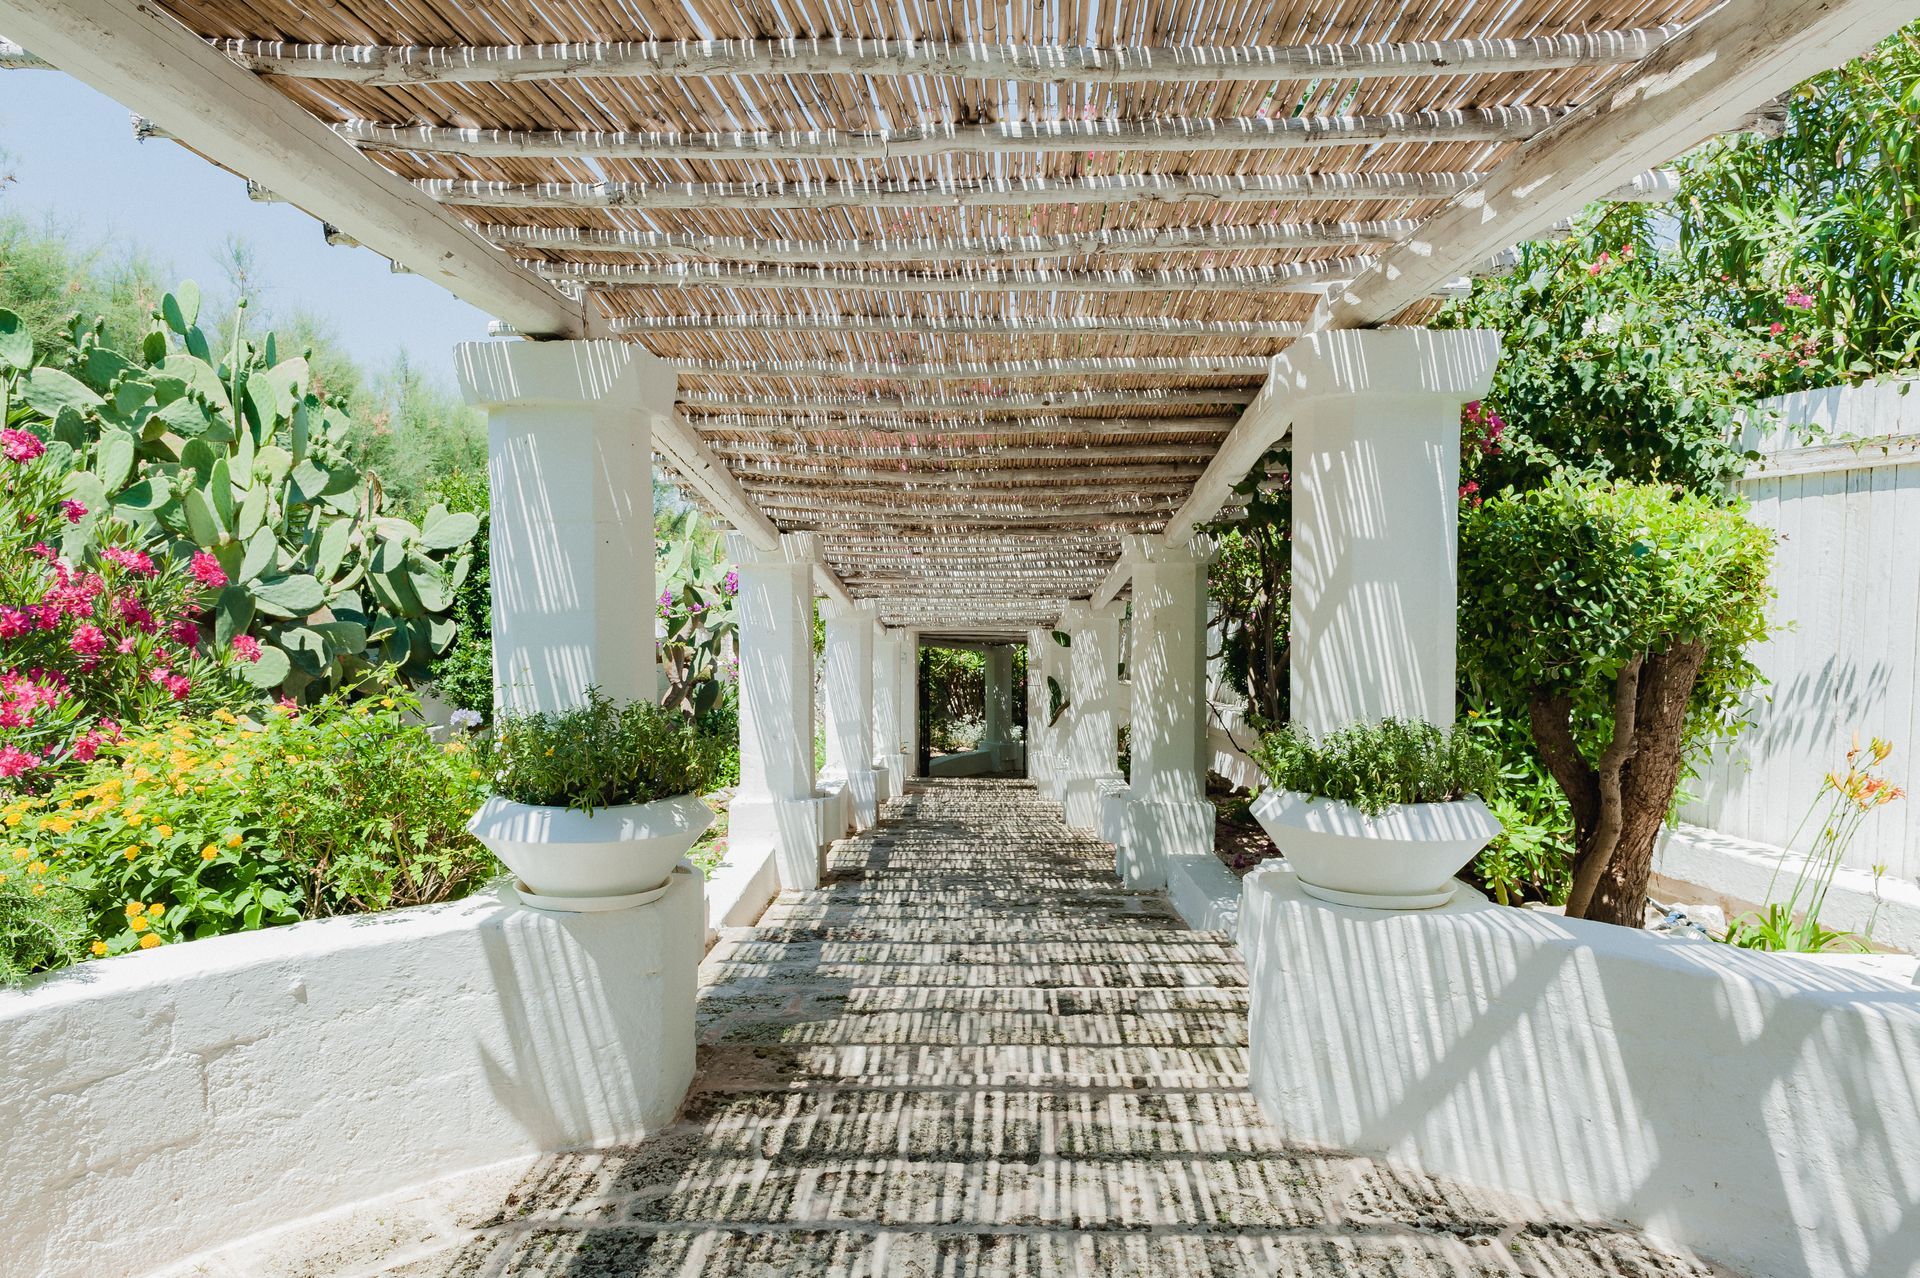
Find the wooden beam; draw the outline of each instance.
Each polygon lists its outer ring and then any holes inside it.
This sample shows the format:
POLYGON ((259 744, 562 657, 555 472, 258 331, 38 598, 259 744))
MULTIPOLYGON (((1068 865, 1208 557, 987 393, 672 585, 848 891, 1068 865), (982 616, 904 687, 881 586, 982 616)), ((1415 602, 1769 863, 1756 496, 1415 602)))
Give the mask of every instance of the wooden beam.
POLYGON ((1808 77, 1855 56, 1920 14, 1920 0, 1729 0, 1675 37, 1579 111, 1522 147, 1474 188, 1460 194, 1409 238, 1328 301, 1315 321, 1318 328, 1366 327, 1388 322, 1449 278, 1522 238, 1527 231, 1569 214, 1651 164, 1662 163, 1709 137, 1738 129, 1760 104, 1808 77))
POLYGON ((1328 285, 1346 282, 1372 263, 1369 257, 1342 257, 1271 265, 1213 267, 1199 270, 1155 270, 1064 271, 1051 269, 980 270, 938 274, 884 269, 737 266, 689 263, 655 266, 542 263, 531 268, 544 280, 584 284, 596 290, 712 287, 751 290, 817 288, 918 294, 951 293, 982 295, 1033 291, 1163 295, 1174 292, 1321 293, 1328 285))
POLYGON ((1205 467, 1193 462, 1165 465, 1096 464, 1049 467, 910 469, 818 463, 735 461, 729 469, 745 483, 757 477, 803 482, 827 481, 837 484, 918 486, 938 483, 981 484, 1099 480, 1110 481, 1129 480, 1187 482, 1197 479, 1205 467))
POLYGON ((416 179, 413 185, 440 203, 469 207, 540 209, 688 209, 695 210, 1027 207, 1037 205, 1140 203, 1411 200, 1441 199, 1471 188, 1485 176, 1476 172, 1411 173, 1389 172, 1238 175, 1124 175, 1081 178, 1022 177, 948 182, 903 182, 882 178, 855 181, 714 183, 653 183, 630 181, 591 183, 525 183, 448 179, 416 179))
POLYGON ((904 498, 928 509, 946 509, 945 503, 1043 502, 1052 507, 1061 498, 1090 499, 1107 502, 1138 497, 1161 503, 1183 497, 1192 487, 1193 479, 1157 477, 1098 483, 1069 482, 1079 476, 1056 475, 1043 485, 982 481, 968 482, 962 490, 936 476, 923 476, 918 484, 908 485, 785 477, 743 476, 742 485, 759 499, 773 501, 791 498, 818 499, 853 505, 904 498))
POLYGON ((143 116, 159 120, 186 145, 219 164, 260 183, 323 222, 342 228, 359 242, 528 334, 568 337, 594 336, 598 318, 488 245, 471 227, 406 181, 371 163, 301 106, 249 71, 238 66, 158 7, 138 0, 5 0, 0 3, 0 25, 33 52, 143 116))
POLYGON ((847 75, 884 77, 946 75, 976 79, 1068 84, 1157 84, 1500 74, 1639 61, 1672 37, 1675 27, 1579 32, 1521 38, 1269 46, 1090 47, 844 38, 659 42, 641 41, 512 46, 452 46, 302 45, 276 41, 229 40, 219 46, 229 57, 256 72, 306 79, 394 85, 570 79, 586 76, 701 77, 847 75))
MULTIPOLYGON (((991 447, 969 451, 949 451, 908 454, 903 460, 922 461, 973 462, 1002 460, 1010 462, 1051 461, 1078 464, 1083 461, 1122 461, 1135 463, 1208 461, 1214 454, 1216 445, 1099 446, 1049 449, 991 447)), ((883 460, 886 455, 855 449, 832 453, 816 448, 801 452, 744 449, 725 441, 710 446, 716 455, 730 458, 788 458, 798 461, 813 461, 837 458, 866 463, 883 460)))
POLYGON ((1305 330, 1301 323, 1234 320, 1193 320, 1132 316, 1088 316, 984 319, 815 313, 799 315, 771 314, 624 316, 609 320, 609 328, 615 333, 806 332, 858 332, 936 336, 1094 336, 1131 335, 1176 338, 1213 338, 1276 341, 1292 338, 1305 330))
POLYGON ((490 224, 479 227, 480 233, 498 246, 554 252, 644 254, 778 264, 817 265, 824 262, 892 263, 939 260, 956 262, 977 261, 1003 265, 1011 259, 1183 252, 1224 252, 1392 244, 1415 232, 1421 223, 1411 218, 1164 228, 1113 228, 1057 235, 978 235, 958 238, 793 240, 586 227, 560 228, 490 224))
MULTIPOLYGON (((864 419, 856 424, 837 417, 810 415, 731 416, 718 414, 700 417, 699 425, 704 431, 764 433, 775 437, 804 431, 909 436, 912 442, 879 439, 860 445, 860 456, 932 456, 922 450, 937 449, 944 455, 957 448, 973 447, 956 442, 963 437, 1043 434, 1069 432, 1087 437, 1059 446, 1063 449, 1098 442, 1126 447, 1164 441, 1172 435, 1225 435, 1234 424, 1234 417, 1106 418, 1074 418, 1040 414, 1002 420, 983 417, 971 421, 909 418, 864 419), (954 437, 936 443, 924 441, 929 435, 954 437)), ((716 442, 716 449, 752 452, 790 452, 796 445, 788 439, 716 442)), ((825 455, 824 445, 800 444, 805 450, 825 455)), ((985 446, 998 449, 1003 445, 994 443, 985 446)))
POLYGON ((1226 387, 1095 391, 1045 391, 1032 394, 976 395, 962 393, 934 397, 816 395, 792 397, 724 392, 681 391, 680 404, 689 409, 780 413, 813 412, 856 418, 869 413, 892 415, 917 412, 948 414, 1012 414, 1116 407, 1148 411, 1158 407, 1247 404, 1257 395, 1257 388, 1226 387))
POLYGON ((1181 377, 1264 376, 1271 360, 1262 356, 1138 356, 929 363, 902 363, 813 360, 725 360, 671 359, 683 377, 726 377, 850 379, 904 383, 936 383, 949 381, 1060 378, 1175 376, 1181 377))
POLYGON ((567 158, 678 161, 736 161, 818 159, 838 161, 877 161, 954 153, 1017 154, 1119 150, 1134 152, 1268 151, 1322 146, 1389 143, 1513 142, 1530 138, 1566 114, 1566 107, 1498 107, 1401 112, 1378 115, 1008 121, 986 124, 943 124, 887 130, 814 130, 801 132, 549 131, 401 125, 355 120, 333 126, 339 135, 360 149, 484 158, 567 158))

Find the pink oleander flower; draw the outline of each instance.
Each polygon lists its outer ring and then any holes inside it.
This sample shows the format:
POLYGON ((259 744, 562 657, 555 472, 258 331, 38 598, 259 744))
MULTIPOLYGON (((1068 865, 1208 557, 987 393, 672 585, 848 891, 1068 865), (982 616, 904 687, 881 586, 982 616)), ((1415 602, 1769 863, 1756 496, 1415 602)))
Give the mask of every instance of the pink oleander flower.
POLYGON ((18 777, 38 766, 39 758, 10 744, 0 749, 0 777, 13 778, 18 777))
POLYGON ((191 691, 191 681, 187 676, 176 674, 168 676, 161 682, 174 701, 184 701, 191 691))
POLYGON ((19 464, 29 463, 45 453, 45 444, 36 436, 29 431, 6 428, 0 430, 0 451, 9 461, 19 464))
POLYGON ((101 551, 102 558, 114 563, 136 575, 144 577, 154 577, 158 570, 149 555, 144 552, 128 550, 120 547, 108 547, 101 551))
POLYGON ((250 635, 238 635, 233 639, 231 647, 236 656, 250 663, 259 662, 263 651, 258 640, 250 635))
POLYGON ((87 506, 76 500, 68 499, 61 502, 60 506, 69 523, 77 524, 89 513, 87 506))
POLYGON ((219 588, 225 586, 228 582, 227 574, 213 555, 205 550, 196 552, 192 557, 189 566, 189 571, 196 581, 209 588, 219 588))
POLYGON ((1780 321, 1775 321, 1770 324, 1768 331, 1770 335, 1777 336, 1784 332, 1785 326, 1780 321))
POLYGON ((120 639, 115 646, 116 652, 122 655, 132 654, 137 648, 138 641, 135 636, 127 635, 120 639))
POLYGON ((57 553, 51 546, 44 542, 35 542, 29 549, 29 553, 48 562, 54 561, 57 557, 57 553))
POLYGON ((192 621, 184 618, 174 621, 167 629, 168 636, 173 642, 190 649, 199 642, 199 627, 192 621))
POLYGON ((739 575, 737 569, 730 569, 723 580, 723 586, 727 594, 732 595, 737 594, 739 587, 739 575))
POLYGON ((1803 310, 1812 308, 1815 304, 1815 297, 1796 287, 1787 289, 1784 299, 1784 304, 1790 308, 1803 310))
POLYGON ((0 607, 0 641, 10 640, 26 633, 31 627, 30 616, 18 607, 0 607))
POLYGON ((87 732, 76 738, 71 749, 71 758, 77 762, 89 762, 95 758, 104 739, 99 732, 87 732))
POLYGON ((80 656, 89 658, 98 657, 107 647, 106 635, 96 626, 91 623, 84 623, 75 628, 69 640, 69 646, 73 652, 80 656))
POLYGON ((145 634, 155 634, 159 628, 158 622, 142 602, 130 595, 113 598, 113 609, 124 623, 145 634))

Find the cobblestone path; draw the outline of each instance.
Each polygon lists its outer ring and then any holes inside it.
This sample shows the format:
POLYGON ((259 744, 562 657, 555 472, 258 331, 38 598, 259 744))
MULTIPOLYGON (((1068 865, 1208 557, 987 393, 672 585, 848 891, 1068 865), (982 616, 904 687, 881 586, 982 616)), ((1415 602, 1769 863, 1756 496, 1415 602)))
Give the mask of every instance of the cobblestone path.
POLYGON ((1365 1277, 1696 1278, 1721 1271, 1652 1245, 1628 1229, 1576 1220, 1361 1157, 1294 1147, 1264 1124, 1246 1088, 1245 972, 1227 937, 1187 930, 1159 895, 1119 889, 1108 844, 1069 831, 1023 782, 946 781, 915 786, 876 830, 835 847, 827 886, 781 896, 758 926, 725 936, 703 966, 701 1069, 677 1126, 633 1148, 551 1157, 393 1200, 377 1229, 364 1212, 301 1244, 305 1263, 270 1272, 423 1278, 851 1275, 1184 1278, 1332 1275, 1365 1277))

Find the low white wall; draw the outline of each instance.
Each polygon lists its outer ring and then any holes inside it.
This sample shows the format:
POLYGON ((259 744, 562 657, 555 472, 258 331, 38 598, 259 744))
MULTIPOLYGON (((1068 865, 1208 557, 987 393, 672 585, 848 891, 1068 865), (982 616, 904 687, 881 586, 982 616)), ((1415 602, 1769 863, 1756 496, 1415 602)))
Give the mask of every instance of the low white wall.
POLYGON ((1491 905, 1468 891, 1443 910, 1399 914, 1331 906, 1303 896, 1285 866, 1266 865, 1245 879, 1241 940, 1250 971, 1253 1090, 1268 1118, 1294 1139, 1389 1156, 1467 1180, 1633 1223, 1737 1267, 1750 1278, 1884 1278, 1920 1273, 1920 988, 1868 974, 1847 963, 1752 953, 1491 905))
POLYGON ((993 751, 983 750, 974 750, 932 758, 927 769, 930 776, 951 778, 975 776, 993 772, 996 763, 993 751))
POLYGON ((676 1112, 694 1071, 694 1001, 704 922, 700 876, 683 870, 666 896, 652 905, 610 914, 547 914, 491 894, 444 906, 321 921, 165 947, 83 965, 0 997, 0 1128, 6 1146, 0 1196, 0 1276, 30 1278, 145 1272, 274 1225, 515 1155, 636 1139, 661 1128, 676 1112))

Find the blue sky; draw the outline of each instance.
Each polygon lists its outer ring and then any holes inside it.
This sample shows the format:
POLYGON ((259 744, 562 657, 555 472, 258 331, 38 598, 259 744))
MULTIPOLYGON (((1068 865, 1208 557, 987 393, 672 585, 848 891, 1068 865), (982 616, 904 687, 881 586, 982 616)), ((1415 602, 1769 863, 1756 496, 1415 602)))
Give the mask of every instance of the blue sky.
POLYGON ((392 275, 384 259, 367 250, 328 247, 317 221, 288 205, 255 203, 247 198, 243 182, 168 141, 136 142, 126 108, 66 75, 49 71, 0 71, 0 147, 13 182, 0 189, 0 209, 55 225, 81 246, 137 246, 175 277, 194 278, 214 296, 226 295, 225 244, 235 236, 252 249, 260 303, 269 316, 302 310, 322 318, 348 351, 370 367, 383 366, 404 349, 416 368, 451 384, 451 347, 457 342, 484 338, 488 316, 418 277, 392 275))

